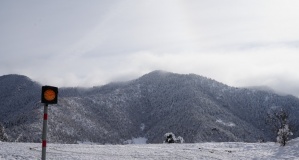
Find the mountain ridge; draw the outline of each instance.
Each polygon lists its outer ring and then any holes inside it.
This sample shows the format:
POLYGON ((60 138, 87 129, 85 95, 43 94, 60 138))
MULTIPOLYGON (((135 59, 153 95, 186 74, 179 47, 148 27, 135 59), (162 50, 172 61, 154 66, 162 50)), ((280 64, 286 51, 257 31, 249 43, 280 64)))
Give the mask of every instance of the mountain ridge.
MULTIPOLYGON (((86 141, 101 143, 121 144, 133 138, 146 137, 149 143, 163 143, 163 135, 168 132, 172 132, 183 137, 186 142, 219 141, 245 141, 254 142, 260 139, 271 140, 275 139, 275 134, 270 131, 269 126, 265 125, 265 117, 268 111, 274 106, 283 107, 295 115, 289 116, 297 126, 299 121, 297 117, 299 102, 298 98, 291 96, 281 96, 271 92, 252 89, 231 87, 206 77, 193 74, 179 74, 157 70, 144 75, 137 79, 126 82, 117 82, 92 88, 64 87, 59 89, 59 100, 57 105, 49 106, 49 142, 60 143, 76 143, 86 141)), ((4 125, 9 141, 39 142, 41 137, 42 109, 40 102, 40 89, 41 85, 27 78, 18 81, 6 80, 1 75, 0 80, 0 91, 8 92, 12 91, 17 92, 1 95, 1 110, 6 111, 0 116, 0 120, 4 125), (23 97, 29 102, 23 103, 19 97, 23 97), (3 103, 12 100, 16 103, 3 103), (11 107, 18 104, 21 108, 11 107), (17 90, 20 85, 23 89, 17 90)), ((298 132, 294 132, 294 136, 298 136, 298 132)))

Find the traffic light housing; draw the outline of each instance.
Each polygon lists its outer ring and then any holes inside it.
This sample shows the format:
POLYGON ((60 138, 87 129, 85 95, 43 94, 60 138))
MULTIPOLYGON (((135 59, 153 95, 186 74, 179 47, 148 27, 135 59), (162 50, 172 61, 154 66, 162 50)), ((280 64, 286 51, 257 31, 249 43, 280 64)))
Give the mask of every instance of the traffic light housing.
POLYGON ((57 104, 58 90, 58 88, 57 87, 49 86, 42 86, 42 92, 41 99, 41 103, 50 104, 57 104))

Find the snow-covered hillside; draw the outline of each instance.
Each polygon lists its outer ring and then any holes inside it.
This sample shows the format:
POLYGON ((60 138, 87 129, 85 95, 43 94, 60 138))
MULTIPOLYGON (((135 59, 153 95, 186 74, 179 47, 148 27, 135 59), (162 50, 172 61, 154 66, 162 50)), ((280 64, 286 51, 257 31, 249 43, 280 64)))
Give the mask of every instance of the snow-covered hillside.
MULTIPOLYGON (((137 79, 126 82, 110 83, 106 85, 90 88, 59 88, 58 104, 49 106, 48 119, 48 133, 47 138, 50 143, 61 143, 74 144, 86 141, 102 144, 124 144, 131 143, 132 138, 144 137, 147 143, 162 143, 164 134, 170 132, 183 137, 186 143, 209 142, 244 142, 275 141, 277 136, 270 125, 266 124, 268 114, 282 108, 290 113, 289 117, 290 125, 294 134, 291 138, 299 137, 299 99, 290 95, 283 96, 270 92, 251 89, 231 87, 211 79, 202 76, 191 74, 178 74, 160 71, 154 71, 137 79)), ((0 76, 0 126, 7 142, 41 142, 43 106, 40 102, 41 92, 41 85, 24 76, 16 75, 0 76)))
MULTIPOLYGON (((266 160, 287 159, 299 159, 299 138, 292 140, 284 147, 282 147, 277 144, 272 142, 264 143, 248 143, 234 142, 212 143, 177 144, 164 144, 120 145, 105 145, 71 144, 49 144, 47 150, 47 159, 60 160, 58 159, 65 160, 90 160, 94 159, 109 160, 116 160, 121 159, 128 160, 133 159, 172 160, 196 159, 213 160, 248 160, 253 159, 258 160, 262 159, 266 160)), ((23 159, 27 160, 40 159, 41 155, 41 144, 35 143, 14 143, 0 142, 0 160, 18 160, 23 159)))

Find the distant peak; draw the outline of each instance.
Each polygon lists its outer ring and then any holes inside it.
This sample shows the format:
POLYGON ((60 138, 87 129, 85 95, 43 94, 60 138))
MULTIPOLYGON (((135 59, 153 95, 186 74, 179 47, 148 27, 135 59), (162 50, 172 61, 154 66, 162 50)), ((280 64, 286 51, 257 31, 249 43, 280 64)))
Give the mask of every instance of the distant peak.
POLYGON ((155 70, 151 72, 149 72, 149 73, 142 76, 143 77, 160 77, 163 76, 161 77, 166 76, 171 74, 175 74, 167 71, 161 70, 155 70))
POLYGON ((9 74, 1 76, 0 77, 3 78, 10 77, 21 78, 25 78, 30 79, 30 78, 24 75, 14 74, 9 74))
POLYGON ((15 74, 9 74, 1 76, 0 77, 0 81, 2 79, 3 80, 7 79, 8 80, 18 80, 33 81, 28 77, 23 75, 15 74))
POLYGON ((167 71, 161 70, 155 70, 149 73, 147 74, 168 74, 172 73, 167 71))

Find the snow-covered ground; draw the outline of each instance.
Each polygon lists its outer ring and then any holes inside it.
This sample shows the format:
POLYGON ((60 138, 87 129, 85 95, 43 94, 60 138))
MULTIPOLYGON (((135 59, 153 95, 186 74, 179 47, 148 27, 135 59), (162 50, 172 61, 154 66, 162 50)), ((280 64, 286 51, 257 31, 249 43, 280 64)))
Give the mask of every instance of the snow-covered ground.
MULTIPOLYGON (((275 143, 270 142, 266 143, 243 143, 239 142, 213 143, 178 144, 141 144, 119 145, 102 145, 80 144, 48 144, 47 151, 47 159, 60 160, 72 160, 76 159, 81 160, 90 160, 94 159, 107 160, 115 160, 122 159, 126 160, 133 159, 168 160, 200 159, 213 160, 238 160, 261 159, 265 160, 286 159, 299 159, 299 138, 292 140, 284 147, 282 147, 275 143)), ((36 160, 41 158, 41 144, 31 143, 12 143, 0 142, 0 159, 7 160, 22 160, 36 160)))

